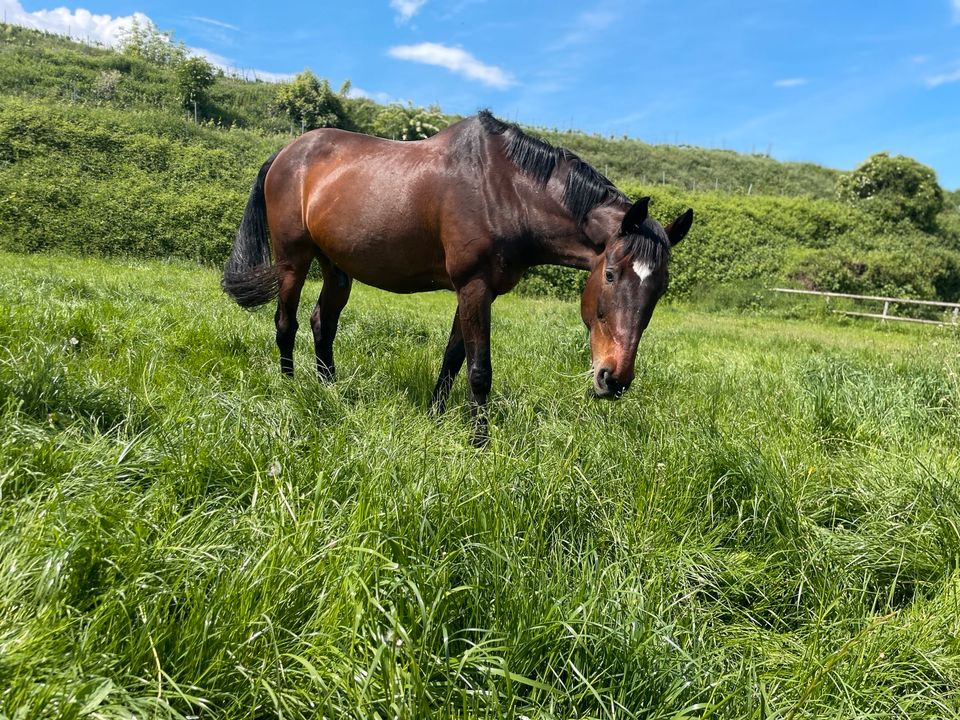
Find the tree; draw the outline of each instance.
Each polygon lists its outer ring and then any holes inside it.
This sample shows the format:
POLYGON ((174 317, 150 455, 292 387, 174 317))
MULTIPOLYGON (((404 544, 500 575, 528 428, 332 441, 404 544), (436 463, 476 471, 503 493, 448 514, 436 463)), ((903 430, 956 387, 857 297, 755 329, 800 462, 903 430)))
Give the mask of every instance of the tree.
POLYGON ((399 104, 392 104, 379 107, 373 120, 372 129, 375 134, 382 137, 393 139, 401 139, 408 123, 408 115, 405 108, 399 104))
POLYGON ((292 82, 282 84, 278 87, 274 106, 288 116, 295 125, 299 124, 301 131, 324 127, 340 127, 344 113, 340 97, 333 92, 327 80, 318 78, 309 70, 305 70, 294 78, 292 82))
POLYGON ((212 66, 202 57, 194 56, 181 61, 175 68, 175 72, 178 90, 184 107, 193 107, 196 120, 197 105, 202 103, 206 98, 206 90, 214 83, 214 74, 212 66))
POLYGON ((425 139, 435 134, 448 125, 448 121, 437 106, 430 106, 426 108, 414 107, 411 102, 406 106, 396 103, 380 108, 373 121, 373 130, 375 134, 392 139, 409 140, 425 139))
POLYGON ((182 42, 174 44, 173 33, 160 31, 151 23, 143 27, 134 19, 129 29, 124 33, 121 43, 121 49, 124 54, 141 58, 154 64, 168 66, 177 64, 186 58, 186 48, 182 42))
POLYGON ((882 152, 873 155, 851 173, 841 176, 837 182, 838 197, 843 201, 862 206, 885 220, 895 222, 907 220, 920 230, 931 231, 936 230, 936 219, 944 205, 944 195, 932 169, 909 157, 901 156, 890 157, 888 153, 882 152))

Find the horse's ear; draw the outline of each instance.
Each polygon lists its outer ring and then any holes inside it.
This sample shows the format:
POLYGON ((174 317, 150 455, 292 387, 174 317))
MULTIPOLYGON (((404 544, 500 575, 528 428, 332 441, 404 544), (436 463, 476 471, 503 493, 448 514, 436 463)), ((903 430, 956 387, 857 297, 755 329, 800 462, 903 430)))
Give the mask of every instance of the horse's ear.
POLYGON ((648 205, 651 198, 648 196, 638 199, 628 210, 622 219, 621 230, 621 234, 633 234, 639 232, 642 225, 648 216, 648 205))
POLYGON ((671 246, 675 246, 686 236, 692 225, 693 219, 693 210, 689 209, 681 215, 665 229, 671 246))

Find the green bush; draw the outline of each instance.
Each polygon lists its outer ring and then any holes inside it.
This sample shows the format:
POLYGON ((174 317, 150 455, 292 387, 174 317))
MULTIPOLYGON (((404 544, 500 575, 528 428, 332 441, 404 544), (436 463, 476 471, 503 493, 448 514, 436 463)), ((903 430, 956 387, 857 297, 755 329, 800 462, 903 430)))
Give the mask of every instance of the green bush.
POLYGON ((938 298, 951 302, 960 299, 960 257, 957 253, 941 249, 933 249, 915 253, 887 250, 872 251, 858 255, 839 249, 827 249, 804 253, 792 264, 787 274, 788 278, 805 288, 825 291, 924 299, 938 298))
POLYGON ((888 153, 882 152, 873 155, 851 173, 839 177, 837 183, 837 194, 842 201, 858 205, 887 221, 895 223, 905 220, 925 231, 935 231, 937 216, 944 208, 944 197, 933 170, 908 157, 900 156, 890 157, 888 153))
POLYGON ((82 254, 186 258, 219 265, 229 251, 252 179, 263 160, 283 143, 283 138, 266 138, 242 131, 221 132, 160 113, 119 113, 104 109, 12 100, 0 107, 0 248, 31 251, 59 249, 82 254))

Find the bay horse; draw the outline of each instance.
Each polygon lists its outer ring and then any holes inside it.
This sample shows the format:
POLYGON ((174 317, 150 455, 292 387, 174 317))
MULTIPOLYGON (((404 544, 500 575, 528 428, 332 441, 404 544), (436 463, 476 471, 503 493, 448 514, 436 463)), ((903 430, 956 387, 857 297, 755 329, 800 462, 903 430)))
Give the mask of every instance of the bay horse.
POLYGON ((291 376, 299 299, 311 262, 318 260, 323 276, 322 289, 311 317, 318 377, 331 381, 335 375, 333 344, 341 312, 349 299, 353 280, 399 294, 444 289, 456 292, 458 304, 430 406, 432 412, 443 412, 453 382, 466 359, 475 443, 487 439, 486 405, 492 382, 490 345, 491 306, 495 298, 511 290, 531 266, 553 264, 590 271, 581 300, 581 316, 589 331, 595 397, 617 399, 631 386, 638 343, 667 284, 670 249, 684 238, 692 225, 693 211, 689 209, 664 228, 648 215, 648 196, 633 203, 600 173, 573 153, 539 140, 483 111, 421 141, 400 142, 334 129, 313 130, 293 141, 264 163, 255 181, 222 280, 222 287, 242 307, 255 307, 278 297, 275 320, 281 372, 291 376))

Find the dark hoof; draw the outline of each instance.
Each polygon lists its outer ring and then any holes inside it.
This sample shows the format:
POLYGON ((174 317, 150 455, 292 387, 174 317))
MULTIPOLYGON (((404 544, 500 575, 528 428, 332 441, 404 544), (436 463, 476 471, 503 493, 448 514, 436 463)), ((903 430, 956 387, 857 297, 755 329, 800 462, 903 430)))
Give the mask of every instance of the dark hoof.
POLYGON ((318 367, 317 374, 319 381, 325 383, 331 383, 335 382, 336 376, 335 370, 331 367, 322 366, 318 367))
POLYGON ((481 427, 475 428, 471 438, 471 444, 476 448, 480 449, 486 447, 490 440, 490 436, 487 427, 481 427))

